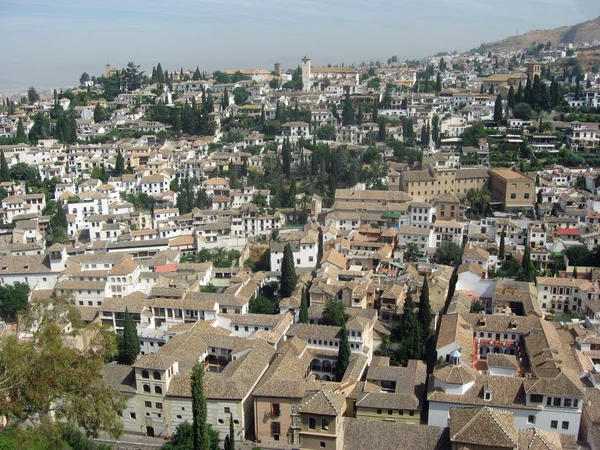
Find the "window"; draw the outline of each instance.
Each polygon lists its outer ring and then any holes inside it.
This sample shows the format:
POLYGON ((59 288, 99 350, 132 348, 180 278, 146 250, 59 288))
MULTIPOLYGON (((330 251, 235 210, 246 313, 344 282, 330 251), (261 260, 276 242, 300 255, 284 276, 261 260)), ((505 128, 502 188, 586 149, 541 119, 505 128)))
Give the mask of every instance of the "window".
POLYGON ((514 193, 513 192, 510 196, 511 199, 516 199, 516 194, 514 193))
POLYGON ((524 196, 525 199, 529 199, 530 195, 529 193, 525 193, 524 196))
POLYGON ((280 409, 280 404, 278 403, 273 403, 271 406, 271 412, 273 416, 278 416, 281 414, 280 409))
POLYGON ((145 401, 145 407, 151 408, 152 407, 152 403, 149 401, 145 401))
POLYGON ((489 401, 490 399, 491 401, 491 392, 485 392, 484 395, 484 399, 489 401))
POLYGON ((177 415, 177 417, 176 415, 177 419, 182 419, 182 415, 177 415))
POLYGON ((129 414, 131 419, 136 419, 136 413, 134 412, 130 412, 129 414))
POLYGON ((382 409, 377 409, 377 414, 382 414, 382 409))
POLYGON ((414 415, 414 411, 409 411, 409 416, 413 417, 414 415))
POLYGON ((314 430, 316 429, 316 422, 314 418, 310 418, 309 421, 309 429, 314 430))
POLYGON ((149 393, 151 393, 151 389, 149 385, 148 384, 144 384, 143 387, 143 391, 149 393))
POLYGON ((568 399, 564 399, 563 406, 567 407, 571 407, 572 405, 572 400, 567 398, 568 399))
POLYGON ((162 394, 162 388, 159 386, 155 386, 154 388, 155 394, 162 394))
POLYGON ((230 412, 230 407, 224 407, 224 413, 226 414, 230 414, 231 410, 230 412))
POLYGON ((568 430, 569 428, 569 422, 567 421, 563 421, 561 427, 564 430, 568 430))
POLYGON ((281 433, 281 429, 280 422, 272 422, 271 427, 271 429, 272 435, 278 437, 281 433))
POLYGON ((161 409, 162 411, 163 407, 163 404, 159 402, 158 402, 155 404, 156 408, 157 409, 161 409))
POLYGON ((156 380, 160 380, 161 378, 161 376, 159 372, 158 371, 154 371, 153 374, 153 378, 156 380))
POLYGON ((393 414, 393 410, 389 409, 388 410, 388 415, 392 415, 393 414))
POLYGON ((239 331, 239 326, 237 325, 235 325, 234 328, 235 331, 239 331))
POLYGON ((531 402, 534 403, 542 403, 543 399, 543 396, 541 395, 536 394, 532 394, 530 397, 531 402))
POLYGON ((549 406, 553 405, 552 404, 552 398, 550 397, 548 397, 546 401, 546 405, 549 406))
POLYGON ((222 419, 218 419, 218 423, 220 424, 224 424, 224 420, 222 419))
POLYGON ((577 399, 573 399, 573 407, 577 408, 578 406, 578 401, 577 399))
POLYGON ((558 421, 556 420, 552 420, 551 423, 551 428, 553 429, 557 429, 558 427, 558 421))
POLYGON ((555 398, 554 397, 553 406, 561 406, 561 398, 559 397, 555 398))
POLYGON ((528 423, 531 424, 535 424, 535 416, 533 415, 529 415, 528 418, 528 423))

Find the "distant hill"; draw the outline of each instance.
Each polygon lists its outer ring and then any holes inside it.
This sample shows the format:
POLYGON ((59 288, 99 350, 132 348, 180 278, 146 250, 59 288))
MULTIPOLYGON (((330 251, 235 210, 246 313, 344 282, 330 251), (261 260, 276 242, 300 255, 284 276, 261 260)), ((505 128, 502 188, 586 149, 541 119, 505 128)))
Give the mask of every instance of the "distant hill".
POLYGON ((600 16, 598 18, 572 26, 567 26, 551 30, 536 30, 517 36, 511 36, 500 41, 482 44, 478 51, 514 51, 530 47, 537 44, 551 42, 554 44, 559 43, 566 43, 589 42, 596 40, 600 40, 600 16))

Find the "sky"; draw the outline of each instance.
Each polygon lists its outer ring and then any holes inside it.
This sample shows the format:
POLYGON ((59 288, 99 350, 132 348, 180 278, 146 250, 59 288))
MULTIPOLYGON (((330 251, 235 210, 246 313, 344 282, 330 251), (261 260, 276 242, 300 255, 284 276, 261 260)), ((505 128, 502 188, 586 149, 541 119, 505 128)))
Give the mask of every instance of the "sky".
POLYGON ((385 60, 395 54, 402 60, 423 57, 442 51, 462 51, 515 34, 537 29, 549 29, 577 23, 600 16, 600 1, 594 0, 378 0, 97 0, 0 0, 0 41, 2 45, 0 64, 0 90, 34 87, 41 89, 76 85, 82 72, 101 76, 107 63, 120 69, 132 60, 148 73, 159 61, 164 69, 199 69, 208 71, 237 68, 272 68, 275 61, 280 61, 285 68, 296 67, 306 53, 314 65, 339 64, 359 64, 363 61, 385 60))

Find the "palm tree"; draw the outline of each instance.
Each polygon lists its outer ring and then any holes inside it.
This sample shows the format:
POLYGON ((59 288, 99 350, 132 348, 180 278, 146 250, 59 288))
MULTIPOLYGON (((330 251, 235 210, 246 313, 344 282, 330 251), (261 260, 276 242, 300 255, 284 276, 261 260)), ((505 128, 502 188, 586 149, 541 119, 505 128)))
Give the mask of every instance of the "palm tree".
POLYGON ((476 207, 479 203, 481 198, 479 189, 472 188, 467 191, 465 199, 466 203, 473 209, 471 210, 476 210, 476 207))
POLYGON ((311 202, 311 198, 305 194, 301 197, 300 202, 302 205, 303 212, 305 209, 306 211, 306 205, 311 202))
POLYGON ((268 155, 263 158, 263 165, 266 173, 266 171, 271 172, 275 169, 276 165, 276 162, 274 158, 268 155))

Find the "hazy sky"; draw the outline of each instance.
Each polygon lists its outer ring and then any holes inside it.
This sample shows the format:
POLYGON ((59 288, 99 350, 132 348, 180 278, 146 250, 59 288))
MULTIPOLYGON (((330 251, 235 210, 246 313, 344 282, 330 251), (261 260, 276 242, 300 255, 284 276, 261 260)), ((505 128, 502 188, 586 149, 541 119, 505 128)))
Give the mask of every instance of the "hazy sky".
POLYGON ((164 69, 196 68, 210 71, 229 68, 272 68, 273 61, 280 60, 286 68, 297 65, 304 54, 309 54, 314 64, 359 63, 364 60, 385 60, 395 54, 401 59, 418 58, 441 51, 462 51, 506 36, 531 30, 575 24, 600 15, 600 1, 593 0, 388 0, 97 0, 0 0, 0 41, 2 45, 0 64, 0 89, 33 86, 42 88, 75 85, 84 70, 93 76, 102 74, 106 63, 123 68, 128 61, 134 61, 148 72, 160 61, 164 69))

